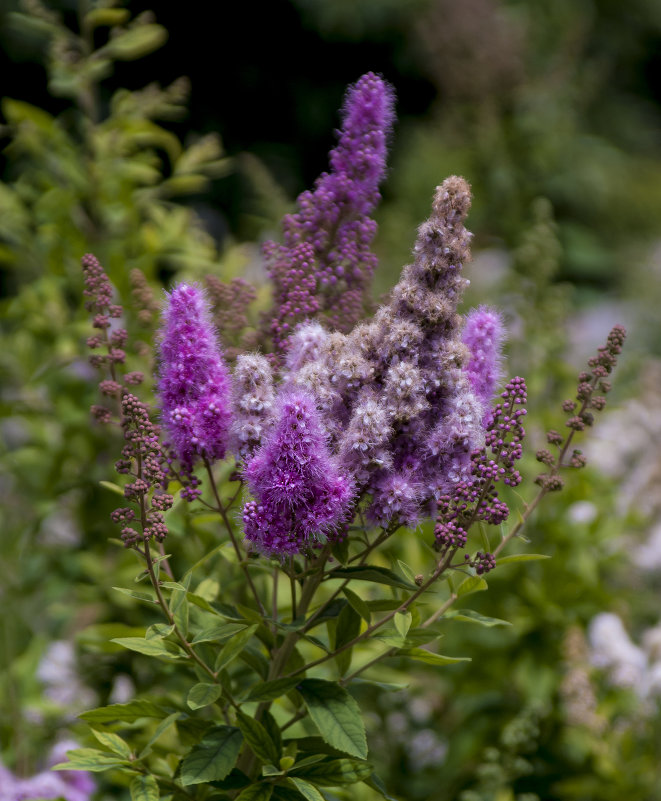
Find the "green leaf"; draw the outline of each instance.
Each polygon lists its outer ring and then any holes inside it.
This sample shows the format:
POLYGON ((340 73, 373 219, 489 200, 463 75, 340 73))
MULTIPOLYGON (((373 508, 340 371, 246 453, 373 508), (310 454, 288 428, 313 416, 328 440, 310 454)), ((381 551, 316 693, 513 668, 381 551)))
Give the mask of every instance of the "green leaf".
POLYGON ((178 582, 172 581, 161 581, 160 584, 161 587, 173 590, 186 590, 186 587, 182 584, 178 582))
POLYGON ((117 587, 111 588, 120 593, 139 600, 149 603, 156 606, 158 602, 153 595, 146 593, 142 593, 138 592, 125 588, 117 587))
POLYGON ((471 658, 450 657, 434 653, 421 648, 407 648, 399 650, 398 655, 407 656, 415 660, 434 665, 445 665, 463 662, 472 661, 471 658))
POLYGON ((187 595, 186 588, 172 590, 170 605, 175 624, 185 638, 188 634, 189 612, 189 605, 186 596, 187 595))
POLYGON ((346 538, 331 545, 331 552, 334 558, 342 565, 346 565, 349 557, 349 539, 346 538))
POLYGON ((364 725, 358 705, 351 695, 336 683, 318 679, 305 679, 299 684, 298 689, 302 696, 310 714, 322 737, 328 744, 341 751, 360 758, 367 758, 367 746, 364 725))
POLYGON ((196 588, 195 593, 207 601, 210 602, 216 599, 220 590, 220 585, 218 581, 212 578, 205 578, 196 588))
POLYGON ((287 780, 288 782, 293 785, 306 800, 307 801, 325 801, 324 797, 316 787, 303 779, 292 777, 287 780))
POLYGON ((234 766, 240 750, 243 739, 241 732, 238 728, 227 726, 218 726, 207 733, 199 744, 194 747, 184 759, 181 764, 181 782, 185 786, 222 779, 227 776, 234 766))
POLYGON ((366 566, 352 566, 337 568, 331 571, 328 575, 328 579, 335 578, 361 580, 409 590, 418 590, 416 585, 401 578, 392 570, 378 566, 364 565, 366 566))
POLYGON ((205 642, 219 642, 228 639, 246 628, 247 625, 235 623, 227 623, 223 624, 214 624, 204 628, 196 634, 190 644, 195 644, 205 642))
POLYGON ((455 592, 458 598, 472 593, 486 590, 488 587, 487 582, 482 578, 478 576, 469 576, 459 585, 455 592))
POLYGON ((343 593, 349 603, 354 609, 365 621, 369 625, 371 621, 371 613, 368 606, 363 599, 350 589, 345 587, 343 593))
POLYGON ((161 721, 158 725, 147 743, 138 756, 139 760, 148 754, 152 746, 160 737, 175 721, 179 720, 182 716, 182 712, 174 712, 161 721))
POLYGON ((407 580, 413 584, 415 584, 415 574, 408 564, 407 564, 401 560, 397 560, 400 569, 407 580))
POLYGON ((88 711, 79 715, 80 718, 90 723, 105 723, 117 721, 131 723, 141 718, 146 717, 161 718, 169 712, 163 707, 148 700, 138 699, 124 704, 114 704, 88 711))
POLYGON ((521 553, 523 554, 513 554, 502 557, 498 557, 497 562, 497 566, 509 563, 518 562, 522 562, 542 560, 551 558, 549 555, 539 554, 521 553))
POLYGON ((247 715, 240 711, 237 711, 237 721, 240 729, 246 742, 255 755, 263 762, 269 764, 277 765, 279 760, 279 755, 278 750, 266 730, 259 721, 247 715))
MULTIPOLYGON (((353 608, 350 604, 346 604, 338 617, 335 632, 335 648, 339 648, 350 642, 359 635, 361 626, 361 617, 353 608)), ((348 648, 334 658, 340 675, 344 675, 350 667, 352 656, 352 648, 348 648)))
POLYGON ((192 687, 187 696, 187 705, 192 709, 200 709, 213 703, 222 695, 222 688, 219 684, 199 683, 192 687))
POLYGON ((114 768, 127 766, 131 764, 128 760, 123 760, 118 758, 98 749, 92 748, 80 748, 67 752, 68 762, 55 765, 52 770, 84 770, 94 772, 101 772, 114 768))
POLYGON ((188 592, 187 595, 187 600, 205 611, 213 614, 219 617, 225 617, 227 616, 215 608, 203 597, 194 593, 188 592))
POLYGON ((257 783, 249 786, 242 790, 240 794, 236 797, 235 801, 269 801, 273 792, 273 785, 269 783, 257 783))
POLYGON ((174 625, 170 625, 163 623, 150 625, 145 635, 145 639, 162 639, 170 635, 174 630, 174 625))
POLYGON ((242 652, 257 629, 258 625, 254 624, 233 636, 220 652, 216 661, 215 670, 218 671, 226 667, 242 652))
POLYGON ((295 765, 291 773, 311 781, 318 786, 327 786, 331 787, 346 784, 352 784, 364 780, 370 776, 373 769, 368 763, 349 759, 339 759, 304 766, 300 768, 295 765))
POLYGON ((132 756, 132 751, 128 744, 120 737, 114 733, 92 729, 92 732, 100 743, 113 753, 125 759, 130 760, 132 756))
POLYGON ((122 487, 112 482, 106 481, 105 480, 98 482, 101 486, 117 495, 124 497, 124 491, 122 487))
POLYGON ((116 36, 97 52, 97 55, 123 60, 135 60, 147 55, 162 46, 166 41, 168 37, 166 29, 160 25, 151 23, 141 25, 125 31, 116 36))
POLYGON ((388 793, 382 781, 376 774, 372 774, 370 778, 363 780, 365 784, 380 794, 387 801, 400 801, 389 794, 388 793))
POLYGON ((485 616, 473 610, 467 609, 462 610, 448 610, 443 617, 467 622, 475 623, 486 627, 503 626, 508 626, 512 625, 509 621, 485 616))
POLYGON ((275 745, 278 755, 278 765, 280 762, 280 758, 282 755, 282 736, 280 727, 271 713, 267 710, 265 710, 262 715, 261 722, 267 733, 275 745))
POLYGON ((131 801, 159 801, 160 795, 157 780, 151 775, 140 775, 135 777, 131 780, 130 787, 131 801))
POLYGON ((158 639, 147 640, 142 638, 132 637, 126 638, 114 638, 112 641, 128 649, 145 655, 168 659, 177 659, 184 658, 179 649, 174 644, 158 639))
POLYGON ((300 680, 298 677, 290 677, 264 682, 260 682, 249 689, 247 696, 245 696, 244 701, 251 701, 266 702, 274 700, 280 697, 296 687, 300 680))
POLYGON ((403 612, 397 612, 394 617, 394 623, 395 627, 403 639, 406 638, 412 622, 412 614, 408 611, 403 612))

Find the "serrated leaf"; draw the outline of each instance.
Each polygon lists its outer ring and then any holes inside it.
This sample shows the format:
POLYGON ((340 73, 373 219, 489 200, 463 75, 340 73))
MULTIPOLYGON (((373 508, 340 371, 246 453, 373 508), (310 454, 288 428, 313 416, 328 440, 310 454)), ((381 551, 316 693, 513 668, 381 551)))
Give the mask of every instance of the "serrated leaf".
POLYGON ((239 710, 237 713, 237 721, 245 741, 258 759, 267 764, 278 765, 280 755, 273 741, 264 727, 259 721, 245 714, 239 710))
POLYGON ((336 578, 369 581, 385 585, 414 591, 418 589, 416 585, 403 579, 391 570, 380 566, 366 565, 364 566, 352 566, 336 568, 329 573, 328 578, 336 578))
POLYGON ((269 801, 273 792, 273 785, 269 783, 259 783, 257 784, 253 784, 243 789, 240 794, 236 797, 235 801, 269 801))
POLYGON ((312 781, 315 785, 331 787, 346 784, 352 784, 364 780, 372 774, 372 767, 367 763, 349 759, 340 759, 320 763, 310 764, 303 766, 295 765, 292 771, 295 775, 312 781))
POLYGON ((240 750, 243 739, 241 732, 238 728, 227 726, 219 726, 208 732, 199 744, 194 747, 184 759, 181 764, 181 782, 185 786, 223 779, 228 775, 234 766, 240 750))
POLYGON ((509 621, 485 616, 473 610, 448 610, 443 617, 467 622, 475 623, 486 627, 503 626, 508 626, 512 625, 509 621))
POLYGON ((245 624, 229 623, 221 624, 219 623, 206 627, 196 634, 190 644, 195 644, 205 642, 219 642, 229 638, 241 631, 247 628, 245 624))
POLYGON ((124 704, 114 704, 87 711, 79 715, 80 718, 90 723, 105 723, 117 721, 131 723, 141 718, 146 717, 161 718, 169 712, 163 707, 148 700, 138 699, 124 704))
POLYGON ((290 677, 259 683, 250 688, 244 700, 248 702, 253 701, 262 702, 266 702, 274 700, 284 695, 295 687, 301 680, 297 677, 290 677))
POLYGON ((145 655, 168 659, 177 659, 184 658, 180 651, 174 644, 158 639, 154 639, 148 640, 135 637, 127 638, 115 638, 112 641, 128 649, 145 655))
POLYGON ((199 683, 192 687, 187 696, 187 705, 192 709, 200 709, 213 703, 222 695, 222 688, 219 684, 199 683))
POLYGON ((151 775, 140 775, 135 777, 131 780, 130 787, 131 801, 159 801, 160 795, 157 780, 151 775))
POLYGON ((130 760, 132 756, 132 751, 128 744, 120 737, 114 733, 92 729, 92 732, 98 741, 110 751, 124 759, 130 760))
POLYGON ((258 625, 254 624, 233 636, 222 649, 217 658, 214 670, 218 671, 226 667, 242 652, 257 629, 258 625))
POLYGON ((403 639, 406 638, 412 622, 412 614, 408 611, 403 612, 397 612, 394 617, 394 623, 395 627, 403 639))
POLYGON ((337 683, 318 679, 304 679, 298 686, 307 708, 322 737, 328 744, 341 751, 360 758, 367 758, 367 747, 364 723, 357 703, 353 697, 337 683))
POLYGON ((415 660, 434 665, 446 665, 455 663, 472 661, 471 658, 463 657, 465 658, 446 656, 434 653, 421 648, 407 648, 399 650, 398 655, 407 656, 415 660))
POLYGON ((459 585, 455 591, 458 598, 472 593, 487 590, 488 586, 487 582, 482 578, 478 576, 469 576, 459 585))
POLYGON ((325 801, 324 797, 314 785, 301 778, 293 777, 289 777, 288 782, 293 785, 306 800, 307 801, 325 801))
POLYGON ((541 554, 535 554, 524 553, 520 554, 512 554, 497 558, 497 566, 510 563, 543 560, 551 558, 549 555, 541 554))
POLYGON ((371 621, 371 613, 367 605, 364 600, 349 588, 345 587, 343 593, 347 599, 348 602, 361 617, 369 625, 371 621))
POLYGON ((94 772, 101 772, 114 768, 126 766, 132 764, 127 760, 123 760, 98 749, 92 748, 79 748, 67 752, 68 762, 58 764, 52 767, 53 770, 82 770, 94 772))

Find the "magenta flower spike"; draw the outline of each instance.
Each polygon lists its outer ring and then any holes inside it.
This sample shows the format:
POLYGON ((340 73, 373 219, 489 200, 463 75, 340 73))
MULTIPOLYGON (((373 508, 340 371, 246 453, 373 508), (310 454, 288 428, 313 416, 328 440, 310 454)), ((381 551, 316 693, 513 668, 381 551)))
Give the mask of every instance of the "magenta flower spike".
POLYGON ((475 393, 484 406, 485 411, 489 408, 496 392, 497 386, 502 376, 501 363, 501 355, 505 334, 505 330, 501 315, 494 309, 483 306, 469 312, 463 329, 462 340, 469 347, 470 357, 465 372, 475 393))
POLYGON ((158 389, 163 424, 176 454, 186 468, 190 469, 197 459, 204 458, 213 461, 224 458, 228 442, 231 413, 230 375, 222 355, 207 299, 202 289, 197 285, 179 284, 169 295, 160 332, 160 363, 158 389))
POLYGON ((313 191, 303 192, 298 199, 298 211, 283 218, 283 243, 267 242, 264 249, 268 271, 274 285, 274 303, 267 325, 277 352, 285 353, 287 339, 301 321, 314 317, 326 320, 332 328, 347 331, 362 317, 363 297, 377 264, 376 256, 370 251, 370 244, 376 232, 376 224, 369 216, 380 199, 378 187, 386 172, 386 145, 394 119, 394 95, 391 87, 375 74, 367 73, 348 89, 345 98, 338 144, 330 155, 331 171, 318 177, 313 191))
POLYGON ((280 398, 275 424, 262 447, 245 468, 244 475, 255 500, 245 503, 243 514, 246 538, 255 544, 259 550, 268 555, 281 556, 297 553, 303 548, 322 543, 333 536, 345 518, 353 497, 352 483, 340 473, 328 449, 326 438, 313 398, 303 391, 288 391, 280 398))

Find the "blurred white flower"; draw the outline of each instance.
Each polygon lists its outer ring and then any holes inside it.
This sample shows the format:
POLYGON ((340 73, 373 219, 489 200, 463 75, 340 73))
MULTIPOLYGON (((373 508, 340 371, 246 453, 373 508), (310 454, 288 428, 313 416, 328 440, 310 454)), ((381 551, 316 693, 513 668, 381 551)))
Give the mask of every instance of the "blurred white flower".
POLYGON ((582 500, 571 504, 567 510, 567 516, 572 523, 579 524, 588 524, 594 521, 598 514, 598 508, 592 501, 582 500))

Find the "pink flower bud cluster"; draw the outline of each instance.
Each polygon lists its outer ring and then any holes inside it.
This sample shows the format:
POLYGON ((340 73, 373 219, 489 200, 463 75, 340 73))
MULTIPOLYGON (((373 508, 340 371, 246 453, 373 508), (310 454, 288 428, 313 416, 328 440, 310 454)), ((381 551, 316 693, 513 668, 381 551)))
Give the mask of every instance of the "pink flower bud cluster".
POLYGON ((184 467, 189 470, 200 457, 212 462, 224 457, 229 439, 230 413, 230 377, 221 352, 206 296, 199 286, 181 283, 169 295, 160 332, 160 360, 158 389, 163 425, 168 435, 172 448, 184 467))
MULTIPOLYGON (((86 299, 85 307, 93 316, 92 326, 100 332, 87 338, 87 345, 93 352, 88 359, 93 367, 105 370, 108 377, 101 380, 99 386, 102 395, 107 398, 114 398, 117 403, 129 386, 140 384, 144 378, 142 372, 132 371, 119 375, 119 365, 125 364, 126 356, 124 348, 128 339, 128 332, 123 328, 113 327, 113 321, 122 317, 123 309, 121 305, 113 302, 114 291, 107 275, 96 257, 88 253, 81 259, 85 286, 83 294, 86 299)), ((109 423, 113 416, 111 409, 105 406, 94 405, 91 410, 94 417, 99 423, 109 423)))
POLYGON ((300 322, 310 317, 321 316, 334 328, 347 332, 362 316, 365 292, 377 264, 376 256, 370 251, 370 244, 376 232, 376 223, 368 216, 380 199, 378 188, 386 173, 386 144, 394 119, 394 96, 390 87, 374 73, 368 73, 347 91, 342 116, 343 123, 337 147, 330 154, 331 172, 322 174, 317 180, 314 190, 302 193, 298 199, 298 211, 283 219, 283 244, 267 243, 264 251, 274 291, 274 306, 267 317, 266 328, 278 353, 286 352, 288 338, 300 322))
POLYGON ((603 410, 606 404, 606 394, 612 389, 607 377, 615 367, 626 336, 626 331, 622 325, 616 325, 609 333, 606 344, 598 349, 597 354, 589 359, 588 364, 590 370, 579 373, 575 399, 568 399, 563 402, 562 409, 567 415, 566 426, 570 431, 566 438, 554 430, 547 431, 547 442, 556 448, 555 454, 547 449, 541 449, 537 451, 536 459, 549 468, 548 472, 540 474, 534 481, 547 491, 556 491, 562 489, 564 480, 556 473, 560 467, 583 468, 587 462, 586 458, 580 450, 574 449, 568 454, 569 440, 577 433, 593 425, 595 413, 603 410), (562 459, 568 460, 565 464, 562 459))
POLYGON ((124 433, 125 444, 122 450, 122 457, 116 464, 117 472, 131 477, 124 488, 124 495, 134 506, 115 509, 111 516, 115 523, 122 526, 121 537, 127 548, 152 538, 161 543, 167 534, 164 513, 173 505, 173 497, 164 490, 167 483, 167 476, 163 451, 159 438, 160 430, 151 422, 147 407, 134 395, 127 392, 122 398, 122 426, 124 433))
MULTIPOLYGON (((527 389, 524 379, 515 376, 507 385, 501 395, 501 401, 488 413, 485 446, 472 452, 470 475, 457 483, 450 492, 439 497, 435 547, 440 550, 461 547, 465 544, 448 538, 447 533, 454 526, 465 533, 477 520, 497 526, 506 520, 509 514, 509 507, 499 498, 497 485, 501 482, 512 487, 518 486, 522 478, 514 465, 522 457, 522 443, 525 433, 521 420, 526 416, 527 389)), ((482 572, 486 572, 491 564, 488 558, 482 565, 482 572)))

